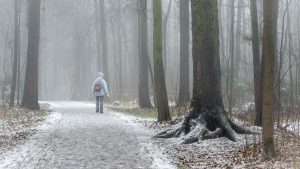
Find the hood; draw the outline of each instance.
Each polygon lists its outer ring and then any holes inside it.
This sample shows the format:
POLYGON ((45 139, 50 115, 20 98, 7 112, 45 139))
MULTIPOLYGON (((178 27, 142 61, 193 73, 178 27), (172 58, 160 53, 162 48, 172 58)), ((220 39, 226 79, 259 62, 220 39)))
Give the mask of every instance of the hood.
POLYGON ((104 76, 105 75, 101 72, 98 72, 96 75, 97 78, 101 77, 102 79, 104 76))

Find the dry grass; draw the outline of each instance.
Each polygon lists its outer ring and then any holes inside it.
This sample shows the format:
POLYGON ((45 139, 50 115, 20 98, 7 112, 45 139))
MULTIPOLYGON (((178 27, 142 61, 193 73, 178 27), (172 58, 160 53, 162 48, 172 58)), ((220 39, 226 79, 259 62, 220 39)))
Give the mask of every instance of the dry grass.
POLYGON ((43 105, 43 110, 38 111, 34 111, 26 109, 16 108, 0 108, 0 153, 2 153, 13 148, 15 146, 25 140, 30 136, 35 133, 35 129, 34 128, 37 124, 45 119, 46 112, 45 109, 45 105, 43 105))
MULTIPOLYGON (((136 106, 132 106, 132 104, 123 104, 119 106, 107 106, 110 108, 115 111, 119 112, 124 113, 138 117, 138 118, 151 119, 155 120, 157 117, 157 110, 154 108, 143 109, 139 108, 136 106)), ((187 114, 188 107, 186 106, 182 107, 170 107, 170 111, 172 119, 177 120, 175 119, 181 118, 185 115, 187 114)))

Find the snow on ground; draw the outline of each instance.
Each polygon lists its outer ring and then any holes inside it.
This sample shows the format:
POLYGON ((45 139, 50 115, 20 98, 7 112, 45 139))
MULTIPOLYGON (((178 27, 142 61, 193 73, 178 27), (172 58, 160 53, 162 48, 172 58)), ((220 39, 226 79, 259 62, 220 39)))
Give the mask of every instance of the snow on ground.
MULTIPOLYGON (((152 138, 159 130, 143 126, 150 126, 155 121, 137 119, 136 117, 126 115, 106 109, 104 114, 99 114, 95 113, 95 107, 94 103, 88 102, 47 102, 55 112, 50 114, 44 122, 36 128, 36 134, 32 136, 23 145, 19 145, 13 150, 0 155, 0 168, 14 169, 16 168, 29 169, 36 168, 51 169, 60 168, 67 169, 71 168, 78 169, 76 168, 127 169, 171 169, 181 166, 198 169, 203 168, 292 168, 294 169, 292 160, 300 161, 298 154, 292 158, 281 157, 269 162, 261 162, 261 149, 252 143, 258 143, 262 140, 260 135, 239 135, 237 143, 230 141, 226 138, 219 138, 211 140, 198 141, 197 143, 186 145, 181 144, 181 139, 156 139, 152 138), (282 162, 289 159, 288 163, 282 162)), ((261 128, 252 128, 252 130, 261 132, 261 128)), ((294 163, 298 167, 300 163, 294 163)), ((238 123, 243 124, 242 122, 237 121, 238 123)))
MULTIPOLYGON (((244 145, 248 144, 254 141, 249 138, 245 140, 245 136, 240 135, 237 142, 233 142, 225 138, 216 138, 218 139, 200 141, 196 143, 185 145, 187 144, 181 144, 182 140, 176 138, 166 139, 157 139, 157 144, 161 144, 161 146, 164 146, 168 153, 173 159, 177 159, 176 164, 180 166, 188 166, 189 168, 193 168, 197 169, 204 168, 247 168, 242 162, 238 162, 234 163, 231 158, 235 158, 238 160, 240 159, 238 157, 234 157, 234 153, 238 148, 242 148, 244 145)), ((254 162, 253 165, 257 165, 254 162)))
POLYGON ((39 155, 40 151, 45 151, 45 149, 40 149, 48 146, 46 145, 48 144, 42 145, 45 143, 41 142, 40 142, 42 137, 47 136, 52 134, 55 127, 61 118, 61 114, 56 112, 51 112, 53 113, 49 114, 44 122, 37 126, 36 130, 37 130, 36 134, 30 137, 30 139, 23 144, 16 146, 12 151, 4 152, 4 153, 0 155, 0 168, 22 168, 22 162, 39 155))
POLYGON ((140 121, 146 121, 150 122, 150 120, 149 119, 145 119, 141 120, 136 118, 136 117, 119 113, 116 114, 126 123, 131 123, 134 128, 137 132, 147 134, 140 138, 141 139, 140 143, 142 147, 141 151, 144 156, 152 161, 150 168, 157 169, 171 169, 178 168, 173 164, 171 164, 173 160, 166 152, 166 151, 163 146, 158 147, 158 144, 155 144, 153 139, 151 137, 155 135, 156 133, 152 130, 150 130, 141 125, 140 121))
MULTIPOLYGON (((182 140, 180 138, 162 139, 155 139, 156 143, 165 149, 167 153, 174 159, 174 163, 178 166, 194 169, 218 168, 223 169, 223 168, 230 169, 232 168, 237 169, 260 169, 271 168, 298 169, 300 165, 300 156, 299 152, 300 144, 296 142, 290 145, 285 144, 286 147, 281 147, 278 153, 278 157, 273 159, 270 161, 264 161, 262 156, 262 152, 261 145, 262 138, 261 134, 257 135, 238 135, 238 140, 235 142, 233 142, 224 137, 208 140, 199 141, 195 143, 186 145, 187 144, 182 144, 182 140)), ((251 130, 261 132, 261 127, 251 127, 251 130)))
POLYGON ((297 122, 291 122, 289 126, 287 128, 288 130, 298 135, 299 137, 300 135, 300 122, 299 121, 297 122))
POLYGON ((47 102, 52 106, 50 108, 60 113, 51 113, 43 124, 38 127, 35 135, 31 136, 25 144, 17 146, 14 150, 6 153, 0 157, 0 168, 6 168, 11 169, 20 168, 24 169, 41 168, 51 169, 58 168, 78 168, 129 169, 171 169, 176 167, 170 164, 170 158, 160 147, 156 146, 151 138, 153 133, 141 125, 135 118, 114 112, 105 108, 105 114, 98 114, 94 112, 95 107, 93 103, 75 102, 47 102))

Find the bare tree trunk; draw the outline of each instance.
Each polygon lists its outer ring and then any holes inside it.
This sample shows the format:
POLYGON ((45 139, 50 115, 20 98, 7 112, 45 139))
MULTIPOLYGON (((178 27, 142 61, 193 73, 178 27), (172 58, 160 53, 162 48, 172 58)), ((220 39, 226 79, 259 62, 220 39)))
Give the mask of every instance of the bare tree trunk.
POLYGON ((189 43, 190 39, 189 30, 189 26, 190 22, 189 17, 189 0, 180 0, 180 80, 179 97, 178 101, 177 106, 181 106, 188 102, 190 100, 189 81, 189 43))
POLYGON ((10 27, 8 24, 5 36, 5 40, 4 43, 5 41, 4 53, 3 62, 1 66, 2 66, 2 68, 4 76, 2 88, 2 107, 5 107, 6 105, 6 99, 5 94, 7 82, 7 73, 6 68, 7 60, 6 55, 7 57, 7 51, 9 47, 11 50, 12 57, 11 55, 12 58, 13 56, 13 47, 9 46, 11 45, 9 41, 9 35, 10 27))
POLYGON ((234 38, 234 24, 235 16, 234 18, 235 13, 235 9, 234 4, 235 6, 235 0, 231 0, 231 4, 230 2, 231 8, 230 7, 231 14, 231 18, 230 23, 231 21, 230 34, 230 77, 229 92, 229 112, 231 117, 232 112, 232 108, 234 103, 233 104, 234 91, 233 93, 234 77, 234 62, 235 58, 234 53, 234 43, 235 45, 234 38))
POLYGON ((288 41, 288 59, 289 71, 290 89, 290 95, 289 108, 289 112, 293 114, 294 114, 294 96, 293 73, 292 68, 293 70, 292 62, 293 44, 291 29, 290 16, 289 4, 288 0, 286 0, 287 10, 287 23, 288 41))
POLYGON ((39 67, 38 66, 39 44, 39 40, 40 36, 39 37, 40 27, 40 7, 41 1, 39 0, 31 0, 29 1, 28 20, 28 39, 27 58, 27 62, 25 79, 24 92, 22 102, 22 107, 28 108, 31 109, 39 109, 40 107, 38 101, 38 71, 39 67))
POLYGON ((262 109, 261 90, 261 62, 260 57, 259 40, 258 27, 257 8, 257 3, 256 5, 257 0, 250 0, 251 17, 252 33, 252 46, 253 60, 254 80, 254 84, 255 104, 255 110, 256 112, 255 125, 260 126, 262 126, 262 109))
POLYGON ((19 107, 20 103, 21 87, 20 81, 21 73, 21 53, 20 55, 21 48, 20 43, 21 45, 21 31, 20 27, 22 26, 20 26, 21 20, 21 1, 19 0, 19 7, 18 16, 19 14, 18 18, 19 18, 18 22, 19 28, 18 26, 19 37, 18 46, 18 50, 17 67, 17 104, 19 107))
POLYGON ((123 47, 122 30, 122 9, 121 2, 118 2, 117 9, 118 10, 117 13, 118 18, 117 19, 117 29, 118 47, 118 66, 118 77, 119 81, 118 88, 119 91, 118 92, 119 98, 122 99, 123 93, 123 53, 122 55, 123 47))
POLYGON ((149 69, 148 64, 149 66, 148 41, 148 37, 147 32, 148 34, 147 23, 147 0, 137 0, 138 6, 138 20, 139 28, 138 26, 139 32, 138 36, 139 38, 139 93, 139 106, 142 108, 148 108, 152 107, 149 95, 149 69))
POLYGON ((274 75, 275 83, 273 91, 273 98, 274 102, 273 111, 276 112, 280 112, 280 108, 281 104, 278 96, 280 92, 280 86, 275 84, 279 81, 280 81, 280 76, 278 76, 277 72, 280 72, 281 70, 279 67, 281 63, 277 63, 280 62, 280 58, 278 57, 278 53, 277 36, 277 22, 278 16, 279 0, 273 0, 273 4, 272 14, 274 18, 276 18, 273 23, 273 30, 274 36, 275 36, 273 40, 274 40, 274 47, 275 45, 274 52, 275 50, 274 71, 275 72, 274 75))
POLYGON ((108 67, 108 61, 107 44, 107 39, 106 22, 106 18, 105 13, 106 15, 105 8, 105 0, 100 0, 100 19, 101 21, 100 26, 101 34, 102 56, 102 68, 108 87, 109 88, 110 81, 108 67))
POLYGON ((14 53, 13 69, 13 73, 11 85, 11 89, 10 98, 9 107, 13 107, 15 103, 15 97, 17 82, 17 68, 18 62, 19 38, 20 40, 19 35, 19 0, 15 0, 14 2, 15 10, 15 19, 14 38, 14 49, 13 53, 14 53))
MULTIPOLYGON (((110 20, 111 29, 112 37, 112 46, 117 48, 116 38, 116 34, 115 21, 113 17, 111 17, 110 20)), ((116 63, 112 65, 112 75, 115 77, 117 77, 117 63, 118 63, 117 58, 117 52, 116 50, 112 50, 112 63, 116 63)), ((114 87, 114 89, 116 89, 118 85, 117 86, 117 81, 116 81, 112 84, 111 83, 111 88, 114 87), (114 83, 114 86, 112 86, 113 85, 114 83)), ((114 8, 114 1, 112 1, 112 6, 110 10, 114 10, 115 6, 114 8)), ((116 94, 118 93, 113 90, 111 90, 111 95, 116 94)))
POLYGON ((223 28, 222 13, 223 12, 222 9, 222 4, 223 0, 219 0, 219 17, 218 15, 219 19, 219 23, 220 27, 219 25, 220 29, 219 27, 220 35, 220 44, 221 48, 220 46, 221 52, 221 56, 225 57, 225 52, 226 54, 225 50, 224 33, 223 28))
POLYGON ((263 107, 262 106, 263 114, 263 154, 266 159, 272 159, 275 155, 275 151, 273 135, 273 97, 273 80, 274 76, 273 74, 275 55, 275 46, 274 39, 276 36, 274 32, 274 23, 276 18, 274 18, 273 13, 274 7, 273 0, 263 0, 264 15, 263 42, 263 55, 262 59, 263 69, 263 107))
POLYGON ((239 93, 242 92, 238 90, 240 89, 236 87, 237 85, 235 84, 239 83, 240 77, 240 67, 242 56, 241 50, 242 26, 242 12, 244 8, 244 0, 238 0, 237 7, 237 17, 235 38, 235 44, 234 65, 233 78, 235 82, 237 83, 233 84, 234 91, 233 89, 232 102, 233 106, 234 105, 239 102, 237 102, 239 98, 239 93))
MULTIPOLYGON (((300 91, 299 87, 300 83, 299 84, 300 78, 299 79, 300 73, 300 31, 298 31, 298 55, 296 56, 299 56, 295 58, 297 58, 296 73, 296 95, 298 96, 300 95, 299 91, 300 91)), ((298 6, 297 11, 298 9, 298 15, 300 15, 300 2, 298 2, 298 6)), ((295 98, 298 100, 296 100, 298 107, 300 104, 300 98, 298 97, 295 98)), ((297 26, 299 29, 300 25, 300 21, 298 18, 297 22, 297 26)), ((300 113, 298 113, 298 117, 300 117, 300 113)))
POLYGON ((165 74, 167 73, 167 62, 168 64, 167 57, 167 35, 168 21, 170 14, 171 9, 173 0, 169 0, 168 9, 166 14, 164 15, 163 20, 163 42, 164 48, 163 53, 164 59, 163 59, 165 74))
POLYGON ((153 20, 154 25, 153 26, 154 30, 153 35, 153 54, 154 68, 155 86, 155 90, 157 98, 158 118, 158 122, 171 120, 171 118, 169 110, 167 93, 166 89, 165 76, 163 65, 163 61, 162 54, 163 56, 162 41, 162 7, 161 0, 153 0, 153 16, 154 22, 153 20))
POLYGON ((235 142, 236 140, 236 134, 239 133, 252 133, 251 132, 235 124, 228 119, 223 105, 221 82, 221 74, 219 50, 219 34, 218 11, 218 7, 217 0, 203 0, 199 1, 193 0, 191 3, 192 11, 193 53, 193 65, 194 69, 193 96, 191 106, 189 113, 179 127, 159 133, 156 137, 162 138, 177 137, 183 137, 185 143, 191 143, 199 141, 197 140, 210 139, 224 136, 235 142))
POLYGON ((6 99, 5 94, 6 88, 7 74, 5 66, 6 68, 6 58, 4 55, 4 60, 2 66, 1 64, 4 76, 2 87, 2 106, 3 108, 6 107, 6 99))
POLYGON ((287 38, 285 28, 285 22, 287 10, 287 8, 285 8, 284 13, 282 18, 281 35, 280 46, 278 58, 276 58, 275 65, 275 79, 274 86, 275 84, 274 91, 274 104, 275 102, 274 108, 275 106, 274 111, 277 111, 277 126, 280 126, 280 118, 283 113, 282 114, 281 106, 282 108, 281 99, 281 91, 282 77, 282 73, 284 54, 284 44, 286 44, 287 38))
POLYGON ((95 14, 94 12, 95 18, 95 25, 96 41, 97 57, 97 72, 101 71, 101 65, 102 61, 101 56, 101 45, 100 28, 99 24, 100 20, 99 15, 99 10, 100 6, 98 0, 95 0, 95 5, 94 3, 95 9, 95 14))

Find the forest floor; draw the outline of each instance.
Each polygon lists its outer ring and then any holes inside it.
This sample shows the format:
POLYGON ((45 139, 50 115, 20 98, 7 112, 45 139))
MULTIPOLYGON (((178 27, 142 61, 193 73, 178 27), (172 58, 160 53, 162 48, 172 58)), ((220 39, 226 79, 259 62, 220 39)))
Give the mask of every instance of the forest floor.
MULTIPOLYGON (((99 114, 95 113, 95 104, 86 102, 49 102, 50 106, 51 112, 34 112, 27 110, 9 110, 14 112, 4 113, 6 118, 1 116, 0 137, 0 168, 6 168, 10 169, 21 168, 29 169, 36 168, 47 168, 51 169, 58 168, 69 168, 134 169, 171 169, 175 168, 182 169, 193 168, 197 169, 204 168, 263 168, 300 168, 300 144, 299 137, 288 131, 276 131, 276 148, 279 156, 271 161, 263 161, 261 143, 261 135, 238 135, 238 142, 232 142, 225 138, 221 138, 210 140, 206 140, 187 145, 181 144, 181 140, 176 138, 170 139, 156 139, 152 138, 156 133, 169 127, 183 119, 184 113, 187 108, 171 108, 172 115, 174 120, 173 123, 155 123, 156 114, 154 109, 141 110, 134 105, 125 105, 111 106, 107 105, 104 114, 99 114)), ((260 132, 261 128, 253 127, 246 123, 240 121, 237 115, 236 122, 247 127, 260 132)), ((1 113, 3 116, 3 109, 1 113)))
MULTIPOLYGON (((300 138, 294 133, 287 130, 281 131, 277 130, 275 136, 276 151, 278 156, 274 159, 270 161, 263 160, 262 153, 262 146, 261 144, 262 138, 261 134, 257 135, 238 135, 238 142, 233 142, 225 138, 216 138, 218 139, 200 141, 196 143, 186 145, 181 143, 181 140, 177 138, 165 139, 153 139, 158 145, 166 150, 168 155, 172 157, 174 163, 178 168, 183 169, 192 168, 196 169, 207 168, 224 168, 228 169, 235 168, 244 168, 263 169, 276 168, 300 169, 300 138)), ((146 110, 137 108, 134 104, 127 104, 114 107, 110 107, 115 110, 123 112, 127 114, 133 115, 140 119, 140 123, 147 127, 155 133, 170 128, 174 124, 182 120, 187 108, 171 108, 172 115, 175 122, 169 123, 156 123, 154 117, 156 117, 155 109, 146 109, 146 110)), ((242 112, 234 117, 234 121, 239 124, 261 133, 261 128, 251 126, 250 123, 245 122, 248 118, 243 114, 245 110, 239 110, 242 112)))
POLYGON ((0 110, 0 153, 5 152, 10 150, 17 145, 25 141, 26 140, 36 132, 36 128, 39 123, 45 120, 47 112, 46 109, 47 109, 47 105, 43 104, 42 106, 41 104, 42 110, 38 111, 34 111, 26 109, 16 108, 9 108, 1 107, 0 110))
MULTIPOLYGON (((75 102, 50 102, 52 112, 44 116, 44 120, 40 120, 36 125, 27 128, 33 131, 25 137, 20 139, 16 144, 6 149, 0 147, 0 168, 15 169, 15 168, 30 169, 36 168, 51 169, 60 168, 65 169, 72 168, 77 169, 81 168, 122 169, 161 169, 172 169, 176 167, 170 163, 171 159, 155 142, 151 137, 154 133, 140 124, 135 118, 106 109, 104 110, 104 114, 95 113, 95 105, 91 103, 75 102)), ((1 138, 2 142, 8 138, 1 138)), ((9 130, 6 132, 10 133, 13 131, 9 130)), ((2 130, 7 129, 3 127, 2 130)), ((3 123, 3 126, 7 125, 3 123)))

